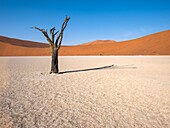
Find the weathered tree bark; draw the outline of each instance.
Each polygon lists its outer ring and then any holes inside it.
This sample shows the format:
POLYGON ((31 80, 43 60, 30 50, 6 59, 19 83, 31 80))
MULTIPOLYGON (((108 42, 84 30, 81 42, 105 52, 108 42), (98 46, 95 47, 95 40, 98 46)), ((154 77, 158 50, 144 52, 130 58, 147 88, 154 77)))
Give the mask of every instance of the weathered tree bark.
POLYGON ((63 37, 63 33, 66 27, 68 22, 70 19, 70 17, 66 17, 63 23, 60 31, 55 32, 56 28, 55 30, 55 27, 54 27, 50 29, 51 39, 49 36, 47 30, 38 28, 39 27, 33 27, 33 28, 38 30, 41 31, 46 38, 49 43, 49 44, 51 48, 52 57, 51 60, 51 69, 50 74, 53 73, 59 73, 58 60, 58 52, 61 46, 62 41, 63 37), (55 41, 55 36, 58 34, 57 38, 56 39, 55 41))
POLYGON ((51 65, 51 69, 50 74, 53 73, 59 73, 58 60, 58 50, 57 49, 53 49, 52 52, 51 65))

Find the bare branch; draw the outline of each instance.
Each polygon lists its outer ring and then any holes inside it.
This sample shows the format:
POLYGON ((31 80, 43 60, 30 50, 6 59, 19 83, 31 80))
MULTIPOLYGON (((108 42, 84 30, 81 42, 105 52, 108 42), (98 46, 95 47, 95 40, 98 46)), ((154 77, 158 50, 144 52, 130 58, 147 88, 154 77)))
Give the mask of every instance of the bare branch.
POLYGON ((68 22, 70 19, 70 17, 67 17, 67 15, 63 23, 61 28, 60 33, 56 39, 55 46, 56 44, 57 49, 59 49, 61 45, 63 37, 63 33, 66 27, 68 22))
POLYGON ((53 34, 55 35, 60 31, 58 31, 53 34))
POLYGON ((54 27, 50 29, 50 34, 52 35, 56 29, 54 28, 56 27, 54 27))
POLYGON ((54 45, 54 40, 55 36, 54 31, 56 30, 54 26, 53 28, 50 29, 51 39, 51 40, 54 45))
POLYGON ((53 47, 54 45, 54 40, 52 43, 52 41, 49 37, 46 29, 46 32, 45 29, 41 29, 37 27, 33 27, 33 28, 38 30, 41 31, 46 38, 50 45, 51 46, 53 47))

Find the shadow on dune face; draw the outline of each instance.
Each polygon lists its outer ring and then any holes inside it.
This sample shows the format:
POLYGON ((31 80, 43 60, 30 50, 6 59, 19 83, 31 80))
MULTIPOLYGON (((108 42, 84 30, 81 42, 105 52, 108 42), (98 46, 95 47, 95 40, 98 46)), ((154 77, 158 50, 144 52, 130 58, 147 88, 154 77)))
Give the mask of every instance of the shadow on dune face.
POLYGON ((120 66, 108 65, 110 66, 106 66, 95 68, 84 69, 78 70, 65 71, 58 73, 60 74, 69 73, 80 72, 91 71, 95 70, 108 69, 136 69, 136 67, 132 67, 132 65, 128 65, 120 66))

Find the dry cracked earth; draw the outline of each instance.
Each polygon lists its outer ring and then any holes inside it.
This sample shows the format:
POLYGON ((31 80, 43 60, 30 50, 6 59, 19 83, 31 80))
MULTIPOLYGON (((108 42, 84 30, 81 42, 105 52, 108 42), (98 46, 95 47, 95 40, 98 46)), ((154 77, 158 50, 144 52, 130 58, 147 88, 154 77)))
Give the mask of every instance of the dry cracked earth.
POLYGON ((170 58, 166 57, 162 59, 158 58, 147 58, 109 57, 103 58, 97 57, 76 57, 60 57, 60 71, 65 73, 55 75, 55 74, 50 75, 48 72, 49 71, 50 59, 49 57, 26 57, 28 58, 20 57, 0 58, 0 128, 170 128, 170 69, 170 62, 170 58), (104 66, 114 64, 114 66, 109 68, 83 71, 77 71, 75 70, 88 69, 92 69, 96 67, 104 66), (70 70, 71 72, 64 72, 70 70))

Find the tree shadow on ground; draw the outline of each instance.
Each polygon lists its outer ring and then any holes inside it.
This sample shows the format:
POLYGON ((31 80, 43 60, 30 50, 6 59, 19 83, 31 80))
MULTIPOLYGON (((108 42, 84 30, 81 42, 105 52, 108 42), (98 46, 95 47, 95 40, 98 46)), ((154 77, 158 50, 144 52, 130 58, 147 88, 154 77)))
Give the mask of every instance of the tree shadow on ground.
POLYGON ((79 72, 91 71, 96 70, 109 69, 136 69, 136 67, 134 67, 131 65, 124 65, 120 66, 112 65, 108 65, 110 66, 106 66, 94 68, 85 69, 77 70, 64 71, 59 73, 60 74, 70 73, 79 72))
POLYGON ((135 64, 132 64, 128 65, 123 65, 119 66, 115 65, 114 68, 115 69, 134 69, 138 68, 133 65, 135 64))

